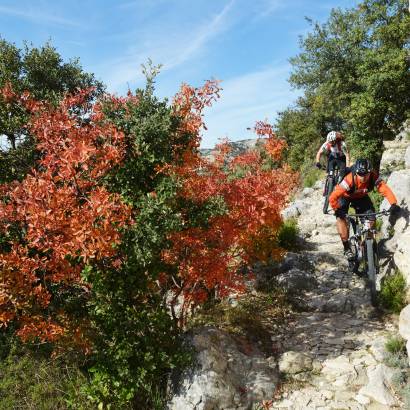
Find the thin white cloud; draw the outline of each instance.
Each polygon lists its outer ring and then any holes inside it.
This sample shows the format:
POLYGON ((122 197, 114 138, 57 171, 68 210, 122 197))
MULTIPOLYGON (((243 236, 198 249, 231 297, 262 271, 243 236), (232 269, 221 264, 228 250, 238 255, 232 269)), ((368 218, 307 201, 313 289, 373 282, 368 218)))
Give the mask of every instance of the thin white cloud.
MULTIPOLYGON (((230 0, 221 11, 202 24, 199 29, 194 30, 191 25, 181 26, 178 31, 174 26, 169 31, 167 37, 162 34, 168 30, 161 30, 161 35, 153 36, 146 38, 138 39, 138 46, 134 46, 126 55, 100 67, 104 78, 110 90, 117 90, 124 86, 127 82, 135 82, 139 77, 141 63, 145 63, 150 58, 154 61, 162 64, 162 72, 171 70, 189 61, 202 52, 210 41, 216 36, 230 27, 228 20, 229 12, 232 8, 236 0, 230 0)), ((134 34, 137 36, 141 34, 141 31, 134 34)), ((154 32, 156 28, 151 28, 154 32)))
POLYGON ((285 7, 288 4, 282 0, 264 0, 258 3, 258 8, 257 13, 254 18, 254 22, 255 21, 262 19, 271 15, 275 12, 281 8, 285 7))
POLYGON ((289 64, 272 65, 270 67, 229 79, 222 82, 221 98, 205 114, 205 122, 208 129, 204 134, 201 146, 206 147, 213 147, 219 138, 227 137, 232 140, 239 140, 255 137, 247 128, 252 128, 256 121, 267 119, 272 122, 276 117, 278 112, 282 111, 295 100, 297 93, 291 90, 287 80, 290 68, 289 64))
POLYGON ((78 27, 81 25, 74 21, 55 15, 45 13, 44 10, 35 9, 31 8, 22 10, 22 9, 15 8, 4 6, 0 6, 0 14, 4 14, 30 21, 35 23, 40 24, 48 23, 61 25, 74 27, 78 27))
POLYGON ((222 10, 222 11, 212 18, 210 22, 205 24, 200 30, 196 36, 186 48, 177 57, 171 60, 164 64, 164 69, 169 69, 185 62, 193 55, 201 49, 209 40, 217 35, 221 31, 225 28, 224 23, 227 15, 229 11, 232 7, 236 0, 231 0, 222 10))

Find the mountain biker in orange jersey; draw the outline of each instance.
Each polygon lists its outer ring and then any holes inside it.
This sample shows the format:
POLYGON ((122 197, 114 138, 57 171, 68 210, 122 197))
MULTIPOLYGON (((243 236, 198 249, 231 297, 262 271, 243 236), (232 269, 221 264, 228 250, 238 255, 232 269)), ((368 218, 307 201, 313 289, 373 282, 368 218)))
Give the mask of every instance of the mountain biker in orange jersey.
MULTIPOLYGON (((391 213, 397 213, 401 210, 397 204, 397 200, 394 194, 387 185, 371 167, 370 162, 366 159, 358 159, 355 163, 352 169, 336 187, 328 199, 331 206, 335 211, 337 229, 343 244, 344 253, 348 260, 352 260, 354 256, 350 248, 348 240, 349 236, 349 229, 346 217, 350 204, 355 209, 356 213, 375 213, 374 207, 368 193, 377 188, 378 192, 386 198, 391 205, 390 209, 391 213)), ((376 220, 374 216, 367 217, 371 222, 373 227, 376 220)))
POLYGON ((332 131, 327 134, 326 142, 322 144, 318 151, 316 155, 316 167, 321 170, 320 158, 322 154, 326 154, 328 157, 327 168, 327 172, 334 169, 336 165, 339 167, 341 178, 345 173, 346 166, 350 166, 350 158, 346 143, 344 142, 342 133, 337 131, 332 131))

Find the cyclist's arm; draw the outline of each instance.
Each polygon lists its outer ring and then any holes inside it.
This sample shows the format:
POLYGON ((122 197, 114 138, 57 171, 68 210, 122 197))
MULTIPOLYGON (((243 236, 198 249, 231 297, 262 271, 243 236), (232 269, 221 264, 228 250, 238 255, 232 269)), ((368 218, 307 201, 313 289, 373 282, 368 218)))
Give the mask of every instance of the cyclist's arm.
POLYGON ((390 205, 397 204, 397 199, 393 192, 384 181, 380 178, 378 178, 375 183, 375 185, 378 191, 383 197, 387 199, 390 204, 390 205))
POLYGON ((345 189, 339 184, 338 186, 337 184, 334 190, 329 197, 329 203, 334 210, 338 209, 340 207, 339 202, 339 200, 343 195, 346 191, 346 189, 345 189))
POLYGON ((320 158, 323 151, 322 152, 322 147, 320 147, 320 148, 317 152, 315 161, 316 163, 320 162, 320 158))
POLYGON ((320 162, 320 158, 322 154, 326 152, 326 143, 322 144, 317 152, 316 157, 316 161, 315 161, 316 163, 320 162))
POLYGON ((344 193, 350 189, 350 185, 348 179, 347 179, 350 174, 348 176, 344 178, 342 182, 335 187, 334 190, 329 197, 329 202, 332 208, 332 209, 336 210, 340 207, 339 203, 339 199, 344 195, 344 193))

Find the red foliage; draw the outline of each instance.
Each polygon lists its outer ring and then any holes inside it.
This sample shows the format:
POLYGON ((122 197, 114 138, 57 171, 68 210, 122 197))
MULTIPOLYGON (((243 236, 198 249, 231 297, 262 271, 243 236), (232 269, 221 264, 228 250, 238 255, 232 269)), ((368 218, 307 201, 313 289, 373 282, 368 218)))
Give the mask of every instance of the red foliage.
MULTIPOLYGON (((190 227, 180 232, 176 232, 169 236, 172 243, 171 249, 163 252, 163 260, 178 267, 177 281, 175 280, 173 304, 183 295, 183 304, 182 319, 188 308, 206 300, 211 291, 215 291, 222 297, 230 292, 243 290, 243 276, 238 274, 238 269, 242 263, 249 263, 257 258, 278 257, 283 252, 276 246, 271 246, 281 223, 280 211, 286 203, 289 194, 296 185, 297 175, 286 167, 264 170, 262 155, 256 150, 248 152, 229 162, 227 155, 230 149, 227 143, 219 145, 214 162, 204 161, 194 149, 186 153, 187 160, 180 166, 173 167, 172 171, 181 179, 182 187, 180 194, 184 199, 197 204, 203 204, 210 199, 218 197, 223 198, 227 210, 225 214, 211 218, 206 228, 190 227), (245 175, 239 178, 232 178, 233 173, 239 166, 244 170, 245 175), (256 249, 254 244, 262 242, 269 243, 270 249, 256 249)), ((177 99, 177 107, 184 107, 184 113, 189 131, 197 133, 199 142, 199 130, 203 124, 201 113, 202 109, 213 100, 211 92, 217 97, 218 88, 208 88, 203 94, 185 85, 177 99), (200 100, 206 95, 205 101, 194 104, 190 101, 200 100), (192 107, 197 107, 195 114, 187 114, 192 107)), ((277 162, 286 143, 276 137, 270 125, 259 121, 254 129, 259 137, 266 137, 264 145, 267 155, 277 162)), ((191 221, 185 220, 188 227, 191 221)))
POLYGON ((85 286, 79 276, 85 264, 91 260, 107 262, 116 255, 114 247, 120 240, 119 228, 130 222, 130 209, 122 203, 119 196, 109 193, 99 181, 110 169, 122 160, 124 152, 123 136, 113 126, 96 121, 103 117, 97 105, 86 124, 73 113, 73 107, 85 103, 89 91, 82 91, 78 95, 65 98, 57 109, 30 99, 27 93, 20 97, 15 96, 10 88, 5 87, 2 91, 3 96, 19 100, 33 116, 28 128, 38 141, 37 148, 42 154, 38 170, 33 170, 23 181, 1 186, 1 191, 5 199, 0 205, 0 229, 3 234, 12 234, 13 226, 17 225, 25 232, 22 240, 11 241, 11 252, 0 252, 0 324, 4 326, 12 319, 21 324, 18 334, 24 339, 36 337, 43 341, 53 340, 68 332, 79 333, 60 311, 52 313, 47 309, 51 300, 50 286, 57 284, 85 286))

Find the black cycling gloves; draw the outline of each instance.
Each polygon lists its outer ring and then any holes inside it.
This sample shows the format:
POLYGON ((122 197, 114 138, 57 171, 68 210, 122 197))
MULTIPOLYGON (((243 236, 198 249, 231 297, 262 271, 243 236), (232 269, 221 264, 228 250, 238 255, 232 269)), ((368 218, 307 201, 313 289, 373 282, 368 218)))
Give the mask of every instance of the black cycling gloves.
POLYGON ((319 169, 323 168, 322 167, 320 163, 321 162, 318 162, 314 165, 319 169))
POLYGON ((392 204, 389 210, 392 215, 396 215, 400 212, 401 208, 396 204, 392 204))

